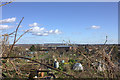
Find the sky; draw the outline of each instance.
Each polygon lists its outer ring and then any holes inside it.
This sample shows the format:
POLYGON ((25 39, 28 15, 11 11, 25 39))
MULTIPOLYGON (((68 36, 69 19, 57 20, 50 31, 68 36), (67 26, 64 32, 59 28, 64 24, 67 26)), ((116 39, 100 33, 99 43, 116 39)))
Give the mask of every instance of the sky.
MULTIPOLYGON (((119 0, 14 0, 14 2, 119 2, 119 0)), ((1 2, 8 2, 12 0, 10 0, 1 0, 1 2)))
MULTIPOLYGON (((10 4, 2 7, 2 20, 0 20, 0 30, 2 30, 2 33, 9 33, 13 32, 16 28, 23 16, 24 18, 24 19, 19 29, 18 36, 19 36, 27 30, 32 29, 31 31, 30 31, 21 38, 17 43, 18 44, 32 44, 51 43, 62 43, 63 41, 67 42, 70 40, 71 43, 82 44, 103 44, 105 41, 106 36, 108 36, 108 44, 117 44, 118 42, 118 3, 116 2, 14 2, 10 4)), ((11 35, 10 43, 12 43, 14 38, 11 35)))

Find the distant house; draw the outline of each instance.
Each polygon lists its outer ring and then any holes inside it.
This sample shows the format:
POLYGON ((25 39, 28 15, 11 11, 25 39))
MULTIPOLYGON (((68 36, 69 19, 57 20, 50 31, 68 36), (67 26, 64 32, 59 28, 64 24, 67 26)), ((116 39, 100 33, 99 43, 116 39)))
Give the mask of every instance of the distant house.
POLYGON ((48 48, 46 47, 41 47, 42 50, 46 50, 48 48))
POLYGON ((90 53, 93 49, 91 48, 89 48, 90 53))
POLYGON ((74 47, 67 45, 59 45, 61 46, 57 46, 56 49, 59 51, 68 51, 72 49, 74 47))
MULTIPOLYGON (((15 46, 13 47, 17 47, 19 46, 15 46)), ((9 46, 8 44, 7 46, 9 46)))
POLYGON ((56 47, 55 46, 51 46, 46 49, 50 50, 56 50, 56 47))
POLYGON ((48 47, 44 46, 40 47, 40 50, 38 51, 48 51, 48 47))
POLYGON ((30 50, 28 49, 30 48, 25 48, 26 51, 30 50))
POLYGON ((77 50, 78 48, 78 46, 77 45, 73 45, 72 48, 73 50, 77 50))
POLYGON ((51 45, 49 46, 44 46, 40 47, 41 50, 39 51, 48 51, 53 50, 64 51, 62 50, 66 51, 73 50, 71 49, 75 50, 79 47, 78 46, 74 46, 73 48, 73 46, 65 45, 51 45))

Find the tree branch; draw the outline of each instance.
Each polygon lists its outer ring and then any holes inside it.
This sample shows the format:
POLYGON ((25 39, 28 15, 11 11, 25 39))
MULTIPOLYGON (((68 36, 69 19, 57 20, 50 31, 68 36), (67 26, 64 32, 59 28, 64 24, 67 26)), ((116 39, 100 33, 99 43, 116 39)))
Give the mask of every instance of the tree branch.
POLYGON ((67 76, 73 77, 74 78, 78 78, 76 76, 72 75, 71 75, 58 69, 48 65, 35 60, 31 59, 32 58, 20 57, 1 57, 6 59, 9 58, 17 58, 26 59, 31 61, 45 66, 57 71, 62 73, 66 75, 67 76))
POLYGON ((0 5, 0 7, 1 7, 8 4, 12 3, 14 0, 13 1, 7 2, 4 4, 0 5))
POLYGON ((24 18, 24 16, 21 21, 19 23, 16 29, 15 34, 14 41, 11 47, 10 46, 10 51, 7 56, 9 56, 9 54, 10 54, 12 50, 14 45, 15 45, 16 41, 16 40, 18 29, 24 18))

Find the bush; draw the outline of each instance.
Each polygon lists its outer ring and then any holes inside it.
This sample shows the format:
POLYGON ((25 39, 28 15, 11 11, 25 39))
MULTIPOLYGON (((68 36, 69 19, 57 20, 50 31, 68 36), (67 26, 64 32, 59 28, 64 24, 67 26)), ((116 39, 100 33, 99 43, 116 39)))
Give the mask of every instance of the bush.
POLYGON ((2 60, 2 63, 6 63, 8 61, 6 60, 2 60))
POLYGON ((74 63, 75 63, 75 60, 71 59, 67 62, 74 63))
POLYGON ((36 50, 34 45, 32 45, 29 50, 31 51, 35 51, 36 50))

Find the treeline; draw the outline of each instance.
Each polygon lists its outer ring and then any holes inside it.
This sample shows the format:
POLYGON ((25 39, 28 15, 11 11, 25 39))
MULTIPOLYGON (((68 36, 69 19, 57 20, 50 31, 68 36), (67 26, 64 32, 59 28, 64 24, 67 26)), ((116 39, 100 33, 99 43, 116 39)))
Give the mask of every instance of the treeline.
POLYGON ((38 45, 37 46, 33 45, 28 49, 31 51, 47 51, 47 49, 44 49, 38 45))

